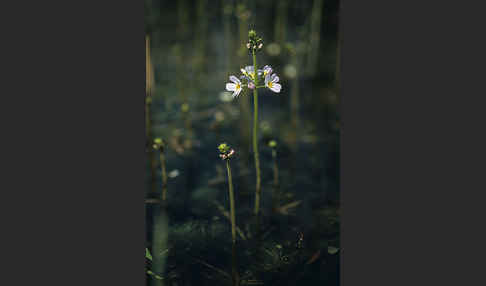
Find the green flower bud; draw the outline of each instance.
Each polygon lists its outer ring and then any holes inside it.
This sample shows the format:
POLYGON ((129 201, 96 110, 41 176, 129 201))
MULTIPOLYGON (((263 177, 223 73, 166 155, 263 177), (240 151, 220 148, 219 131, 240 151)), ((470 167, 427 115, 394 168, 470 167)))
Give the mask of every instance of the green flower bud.
POLYGON ((225 154, 229 152, 230 148, 226 143, 221 143, 218 147, 218 151, 219 149, 220 153, 225 154))
POLYGON ((263 40, 262 38, 257 36, 257 34, 255 30, 250 30, 248 34, 249 38, 249 40, 247 44, 247 48, 248 48, 250 52, 255 51, 259 51, 262 49, 263 45, 263 40))
POLYGON ((162 150, 164 146, 164 143, 162 139, 160 138, 155 138, 153 144, 153 148, 158 150, 158 149, 162 150))
POLYGON ((275 148, 277 146, 277 142, 275 140, 271 140, 270 142, 269 140, 268 146, 272 148, 275 148))

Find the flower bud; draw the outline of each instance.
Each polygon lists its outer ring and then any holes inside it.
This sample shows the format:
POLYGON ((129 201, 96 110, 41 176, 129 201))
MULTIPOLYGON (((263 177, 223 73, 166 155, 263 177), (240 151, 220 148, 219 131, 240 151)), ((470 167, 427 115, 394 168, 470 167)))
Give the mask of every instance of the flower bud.
POLYGON ((235 151, 229 147, 226 143, 223 143, 218 146, 218 150, 219 150, 221 154, 219 154, 219 156, 222 160, 226 160, 231 158, 235 153, 235 151))
POLYGON ((160 138, 155 138, 153 142, 153 147, 154 149, 163 151, 164 145, 164 143, 162 139, 160 138))
POLYGON ((227 153, 230 149, 230 147, 225 143, 223 143, 219 145, 218 148, 219 151, 224 154, 225 153, 227 153))

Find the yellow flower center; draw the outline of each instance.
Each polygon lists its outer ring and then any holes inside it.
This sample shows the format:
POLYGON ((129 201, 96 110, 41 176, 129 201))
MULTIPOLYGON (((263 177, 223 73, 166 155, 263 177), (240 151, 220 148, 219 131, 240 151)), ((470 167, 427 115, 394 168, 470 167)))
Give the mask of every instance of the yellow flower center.
POLYGON ((239 83, 236 83, 236 90, 240 89, 241 87, 239 83))
POLYGON ((271 88, 273 87, 273 82, 268 82, 268 87, 271 88))

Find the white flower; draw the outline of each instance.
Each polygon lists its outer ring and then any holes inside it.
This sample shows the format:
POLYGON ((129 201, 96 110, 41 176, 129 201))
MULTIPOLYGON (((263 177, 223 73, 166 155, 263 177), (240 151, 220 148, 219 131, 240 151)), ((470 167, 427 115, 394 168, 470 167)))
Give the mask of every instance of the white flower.
POLYGON ((278 83, 279 79, 279 77, 275 74, 269 75, 271 74, 267 74, 265 77, 265 86, 267 87, 274 92, 279 93, 281 89, 281 85, 278 83))
POLYGON ((271 74, 273 70, 269 65, 265 65, 262 70, 258 70, 259 74, 263 74, 264 78, 265 77, 269 74, 271 74))
POLYGON ((232 94, 233 98, 237 96, 238 96, 242 89, 241 81, 236 77, 232 75, 228 79, 234 83, 227 83, 226 86, 226 90, 231 91, 234 93, 232 94))
MULTIPOLYGON (((255 77, 254 66, 247 66, 243 69, 242 67, 241 71, 243 74, 245 76, 251 80, 255 80, 255 77)), ((258 75, 261 75, 261 71, 259 69, 258 71, 258 75)))

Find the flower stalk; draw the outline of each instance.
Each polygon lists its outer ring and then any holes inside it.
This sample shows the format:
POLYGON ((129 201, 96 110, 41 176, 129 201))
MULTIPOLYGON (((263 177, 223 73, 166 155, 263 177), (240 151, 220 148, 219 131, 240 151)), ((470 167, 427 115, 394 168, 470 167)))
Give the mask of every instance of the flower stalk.
MULTIPOLYGON (((256 175, 256 186, 255 199, 254 214, 258 217, 260 206, 261 180, 260 167, 258 145, 258 93, 257 88, 253 88, 254 102, 254 107, 253 130, 253 144, 255 165, 256 175)), ((254 70, 257 71, 257 65, 255 51, 253 48, 252 52, 253 58, 253 62, 254 70)), ((258 86, 258 76, 255 76, 255 86, 258 86)))
POLYGON ((226 143, 223 143, 218 146, 220 153, 220 158, 225 161, 226 161, 226 165, 228 178, 229 198, 230 202, 230 214, 231 226, 232 248, 232 281, 234 286, 239 286, 239 276, 237 271, 236 260, 236 230, 235 207, 234 191, 233 188, 232 175, 230 163, 230 159, 235 155, 235 151, 229 147, 226 143))
POLYGON ((146 39, 146 86, 145 109, 145 117, 146 139, 146 149, 148 154, 148 158, 150 167, 150 188, 152 193, 155 193, 156 189, 155 180, 155 162, 154 153, 150 146, 153 137, 152 130, 151 105, 152 107, 152 91, 154 84, 153 72, 153 68, 151 60, 150 47, 150 38, 147 34, 146 39))
POLYGON ((165 145, 161 138, 155 138, 154 141, 154 146, 153 144, 154 149, 159 150, 161 168, 162 186, 162 202, 166 202, 167 194, 167 175, 166 171, 165 154, 165 145))
POLYGON ((267 88, 276 93, 280 93, 282 85, 278 83, 280 78, 275 73, 272 74, 273 70, 270 66, 266 65, 262 69, 258 69, 256 56, 256 52, 262 50, 263 46, 263 42, 262 38, 258 37, 254 30, 250 30, 248 33, 249 40, 246 46, 252 57, 253 65, 241 69, 242 76, 239 78, 231 74, 229 78, 231 82, 226 84, 226 89, 234 93, 232 95, 234 99, 239 96, 245 87, 249 89, 253 90, 254 103, 253 122, 253 137, 252 139, 255 165, 256 175, 255 204, 254 209, 254 213, 257 219, 260 211, 261 189, 261 176, 258 143, 258 88, 267 88), (264 85, 259 85, 260 77, 264 81, 264 85))
POLYGON ((236 241, 236 234, 235 213, 234 193, 233 189, 232 176, 229 160, 226 160, 226 165, 228 177, 229 196, 230 200, 230 212, 231 224, 232 242, 235 243, 236 241))

